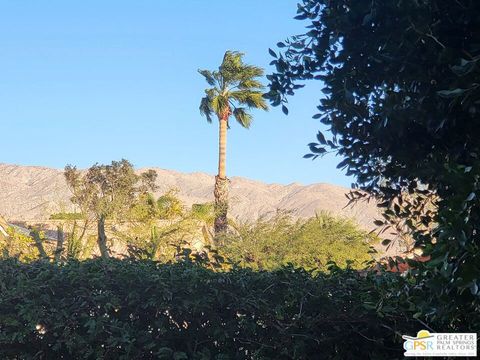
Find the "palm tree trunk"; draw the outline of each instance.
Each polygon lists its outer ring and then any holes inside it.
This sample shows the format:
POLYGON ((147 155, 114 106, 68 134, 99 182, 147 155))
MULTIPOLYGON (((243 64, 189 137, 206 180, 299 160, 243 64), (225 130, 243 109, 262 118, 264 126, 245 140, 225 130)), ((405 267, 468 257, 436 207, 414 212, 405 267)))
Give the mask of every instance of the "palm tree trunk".
POLYGON ((109 253, 107 245, 107 239, 105 231, 105 218, 102 214, 98 220, 98 239, 97 239, 100 252, 102 258, 107 259, 105 258, 109 258, 109 253))
POLYGON ((227 133, 227 126, 228 118, 223 117, 219 121, 219 151, 218 172, 218 176, 221 180, 226 178, 226 155, 227 133))
POLYGON ((226 176, 226 154, 227 132, 227 127, 228 117, 223 117, 219 119, 219 151, 218 174, 216 177, 214 193, 215 199, 215 221, 214 223, 215 235, 226 231, 228 225, 227 221, 228 203, 228 180, 226 176))

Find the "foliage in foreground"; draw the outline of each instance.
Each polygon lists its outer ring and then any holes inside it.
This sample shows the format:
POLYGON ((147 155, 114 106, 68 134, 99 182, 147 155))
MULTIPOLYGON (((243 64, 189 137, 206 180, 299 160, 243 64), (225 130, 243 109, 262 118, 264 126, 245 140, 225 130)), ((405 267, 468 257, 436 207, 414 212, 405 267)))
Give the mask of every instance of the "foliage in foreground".
POLYGON ((40 262, 25 264, 12 259, 0 261, 0 358, 10 358, 159 359, 384 359, 402 358, 403 352, 399 333, 415 333, 419 326, 408 319, 392 289, 404 286, 405 279, 394 274, 363 276, 354 271, 339 271, 315 276, 303 270, 288 267, 272 272, 236 268, 227 272, 215 272, 189 261, 173 264, 131 260, 90 260, 83 262, 72 261, 61 265, 40 262))
POLYGON ((480 2, 473 0, 389 0, 381 1, 359 0, 302 0, 298 5, 296 18, 305 22, 307 32, 276 44, 281 49, 278 54, 271 50, 276 71, 270 76, 270 90, 267 96, 275 106, 282 104, 285 113, 288 98, 309 79, 322 80, 322 91, 325 95, 318 106, 319 112, 313 116, 327 126, 333 136, 329 140, 319 131, 316 143, 309 143, 311 153, 305 156, 313 159, 331 150, 344 159, 337 166, 356 178, 356 186, 380 198, 387 223, 402 221, 412 231, 416 244, 432 259, 426 268, 416 274, 417 285, 423 288, 425 296, 417 305, 424 321, 458 323, 471 320, 469 314, 480 313, 480 121, 480 48, 479 44, 480 2))

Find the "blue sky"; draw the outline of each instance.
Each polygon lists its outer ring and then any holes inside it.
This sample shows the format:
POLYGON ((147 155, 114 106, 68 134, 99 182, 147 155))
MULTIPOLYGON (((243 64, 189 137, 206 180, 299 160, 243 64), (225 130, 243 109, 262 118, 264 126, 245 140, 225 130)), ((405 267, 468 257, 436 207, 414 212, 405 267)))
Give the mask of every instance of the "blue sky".
MULTIPOLYGON (((268 49, 290 35, 302 32, 305 24, 295 20, 296 0, 248 0, 236 1, 214 0, 88 0, 76 1, 54 0, 0 0, 0 124, 2 131, 0 142, 0 162, 48 166, 61 168, 68 163, 84 168, 96 162, 104 163, 125 157, 139 167, 154 166, 188 172, 201 171, 215 174, 217 165, 217 124, 208 124, 198 111, 199 101, 207 84, 197 72, 198 68, 215 69, 219 64, 226 49, 246 52, 245 61, 271 70, 268 49)), ((302 159, 321 124, 311 118, 322 92, 319 83, 311 83, 290 100, 290 115, 285 117, 279 108, 273 108, 268 113, 254 112, 254 125, 246 131, 235 123, 229 131, 227 169, 228 176, 242 176, 269 182, 289 183, 296 182, 304 183, 327 182, 348 186, 352 181, 335 168, 340 159, 331 156, 313 161, 302 159)))

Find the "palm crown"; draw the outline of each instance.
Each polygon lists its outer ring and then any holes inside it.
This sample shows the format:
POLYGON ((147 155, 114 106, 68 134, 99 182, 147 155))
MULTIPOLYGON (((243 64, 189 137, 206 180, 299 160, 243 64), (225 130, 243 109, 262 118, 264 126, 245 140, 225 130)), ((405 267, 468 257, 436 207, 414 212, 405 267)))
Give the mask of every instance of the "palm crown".
POLYGON ((199 70, 199 73, 203 75, 211 88, 205 90, 205 97, 203 97, 199 108, 202 115, 206 116, 208 122, 212 122, 212 115, 216 114, 219 119, 228 120, 229 116, 233 115, 238 122, 245 128, 249 128, 252 121, 252 117, 248 110, 255 108, 269 110, 263 96, 263 85, 257 78, 263 76, 264 70, 261 68, 243 63, 242 58, 244 54, 239 52, 227 51, 224 56, 222 63, 217 71, 199 70))

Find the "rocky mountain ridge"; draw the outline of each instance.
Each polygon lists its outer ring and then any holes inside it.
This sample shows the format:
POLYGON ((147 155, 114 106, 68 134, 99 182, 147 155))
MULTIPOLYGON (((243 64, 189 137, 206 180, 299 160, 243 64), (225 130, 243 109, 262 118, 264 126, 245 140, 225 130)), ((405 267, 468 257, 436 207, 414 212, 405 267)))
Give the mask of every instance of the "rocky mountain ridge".
MULTIPOLYGON (((294 216, 302 218, 314 216, 317 211, 327 211, 338 216, 351 218, 367 231, 375 228, 373 221, 381 217, 374 202, 363 202, 346 207, 348 201, 345 195, 350 189, 335 185, 322 183, 307 185, 295 183, 287 185, 265 183, 240 177, 232 177, 231 182, 231 207, 230 216, 242 221, 254 220, 261 216, 268 216, 279 210, 291 211, 294 216)), ((71 210, 70 195, 63 176, 63 170, 37 166, 24 166, 8 164, 0 164, 0 214, 10 221, 38 221, 47 220, 52 213, 71 210)), ((154 167, 158 174, 157 183, 158 187, 157 196, 173 188, 179 189, 178 197, 188 205, 213 201, 214 176, 204 173, 184 173, 154 167)))

